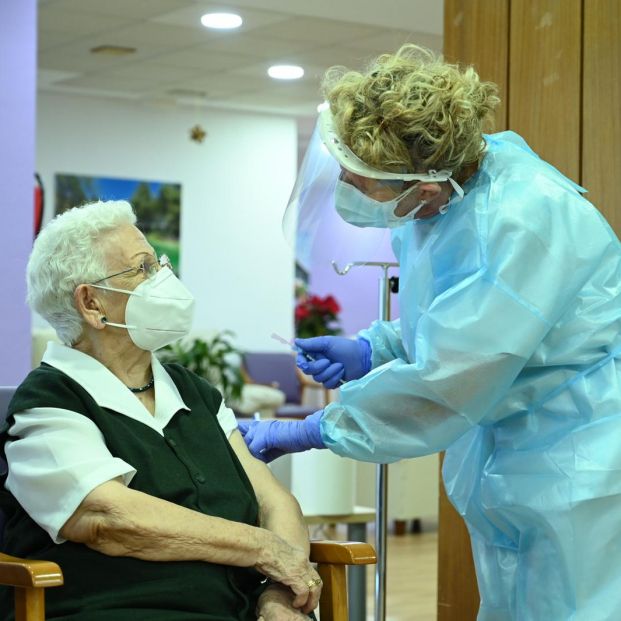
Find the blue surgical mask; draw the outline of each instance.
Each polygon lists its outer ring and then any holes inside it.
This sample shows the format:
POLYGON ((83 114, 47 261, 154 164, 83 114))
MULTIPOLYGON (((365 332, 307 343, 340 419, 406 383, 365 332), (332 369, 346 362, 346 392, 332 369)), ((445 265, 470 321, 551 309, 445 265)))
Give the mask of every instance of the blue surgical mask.
POLYGON ((425 206, 425 201, 419 202, 410 212, 403 216, 394 215, 398 205, 416 186, 410 188, 404 193, 392 200, 382 202, 369 197, 350 184, 339 180, 335 189, 335 207, 341 218, 350 224, 360 227, 393 228, 399 227, 415 218, 416 214, 425 206))

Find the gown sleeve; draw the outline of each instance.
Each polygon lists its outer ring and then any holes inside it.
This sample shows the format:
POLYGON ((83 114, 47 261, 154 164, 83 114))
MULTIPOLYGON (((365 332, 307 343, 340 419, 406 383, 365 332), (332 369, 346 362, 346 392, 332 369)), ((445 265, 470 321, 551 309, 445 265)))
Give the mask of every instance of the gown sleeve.
MULTIPOLYGON (((480 421, 494 421, 494 406, 503 398, 550 329, 555 325, 595 270, 611 245, 619 243, 605 221, 585 199, 544 177, 509 181, 500 189, 490 188, 485 224, 479 227, 483 251, 479 268, 437 295, 415 325, 409 349, 414 358, 376 356, 376 342, 387 352, 399 352, 398 331, 388 325, 376 325, 368 332, 374 349, 374 369, 363 378, 347 383, 340 391, 340 401, 327 405, 321 423, 321 435, 327 447, 341 455, 381 463, 442 451, 480 421)), ((463 238, 458 227, 450 232, 451 242, 458 245, 463 238)), ((400 298, 401 308, 410 301, 400 298)))
POLYGON ((403 345, 401 337, 400 319, 392 321, 374 321, 369 328, 359 332, 358 336, 364 338, 371 344, 372 352, 372 368, 375 368, 397 358, 407 359, 407 354, 403 345))

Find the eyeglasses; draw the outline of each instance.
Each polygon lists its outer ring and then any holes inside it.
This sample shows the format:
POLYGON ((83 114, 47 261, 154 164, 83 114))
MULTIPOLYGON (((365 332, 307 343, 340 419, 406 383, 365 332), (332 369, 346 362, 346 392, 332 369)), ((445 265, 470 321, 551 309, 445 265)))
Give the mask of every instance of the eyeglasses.
POLYGON ((164 267, 166 267, 172 270, 172 265, 167 255, 163 254, 158 261, 156 257, 147 257, 138 267, 131 267, 116 273, 107 276, 91 283, 93 285, 114 277, 125 274, 131 274, 135 276, 142 274, 144 279, 147 279, 153 276, 164 267))
POLYGON ((410 181, 386 179, 374 179, 356 174, 342 168, 339 179, 352 186, 367 196, 377 201, 382 202, 390 201, 401 198, 413 191, 419 182, 415 181, 410 181))

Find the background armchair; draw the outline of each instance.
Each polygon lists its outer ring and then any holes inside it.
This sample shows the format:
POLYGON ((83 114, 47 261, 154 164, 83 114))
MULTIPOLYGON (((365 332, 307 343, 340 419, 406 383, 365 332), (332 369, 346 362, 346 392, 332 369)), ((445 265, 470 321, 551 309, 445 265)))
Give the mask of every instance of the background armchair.
POLYGON ((297 418, 304 418, 325 406, 329 400, 329 391, 305 375, 297 368, 294 354, 273 352, 247 352, 243 355, 242 366, 242 372, 247 383, 267 385, 276 388, 285 394, 285 403, 276 410, 276 417, 297 418), (307 390, 321 390, 321 399, 317 405, 311 405, 305 404, 305 397, 307 390))

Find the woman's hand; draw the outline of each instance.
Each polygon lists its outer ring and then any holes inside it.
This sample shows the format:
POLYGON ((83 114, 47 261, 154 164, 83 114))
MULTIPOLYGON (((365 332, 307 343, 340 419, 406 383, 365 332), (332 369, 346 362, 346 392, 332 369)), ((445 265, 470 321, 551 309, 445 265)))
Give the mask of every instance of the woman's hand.
POLYGON ((281 585, 270 585, 262 594, 258 600, 257 611, 258 621, 308 621, 308 615, 293 607, 292 603, 293 597, 293 593, 287 588, 281 585))
POLYGON ((295 339, 295 344, 298 349, 297 365, 306 375, 312 375, 314 380, 322 384, 329 389, 337 388, 341 383, 360 378, 367 374, 371 369, 372 352, 370 343, 364 338, 351 339, 343 337, 324 336, 302 339, 295 339))
POLYGON ((320 410, 302 420, 292 421, 266 420, 262 421, 250 420, 238 420, 238 428, 252 455, 261 461, 268 463, 286 453, 300 452, 314 448, 319 449, 325 448, 320 429, 320 421, 324 410, 320 410))
POLYGON ((292 594, 291 606, 307 614, 316 608, 318 604, 322 586, 321 579, 310 563, 305 552, 290 545, 277 535, 271 533, 268 542, 263 548, 255 568, 275 582, 282 584, 289 588, 292 594))

